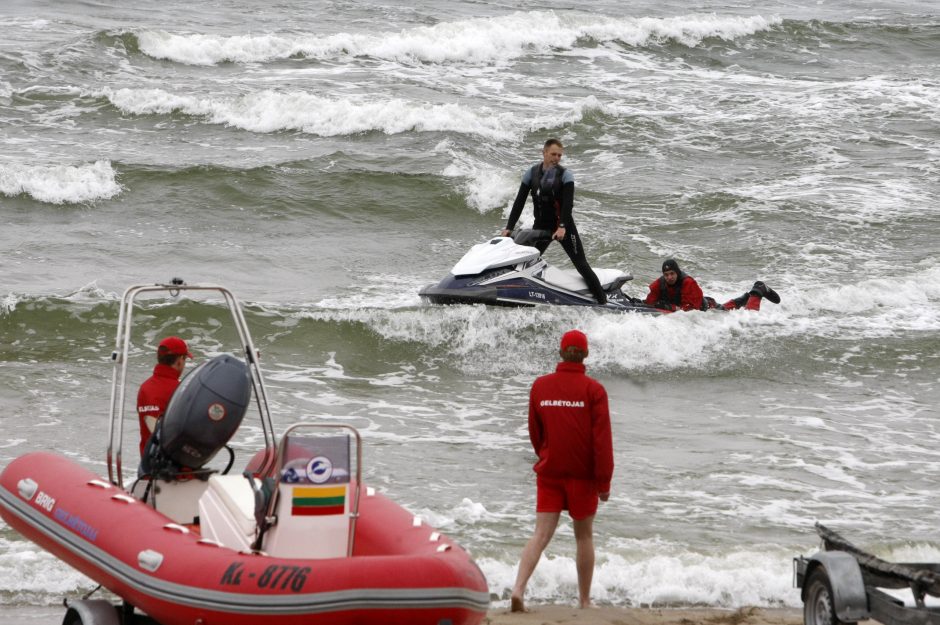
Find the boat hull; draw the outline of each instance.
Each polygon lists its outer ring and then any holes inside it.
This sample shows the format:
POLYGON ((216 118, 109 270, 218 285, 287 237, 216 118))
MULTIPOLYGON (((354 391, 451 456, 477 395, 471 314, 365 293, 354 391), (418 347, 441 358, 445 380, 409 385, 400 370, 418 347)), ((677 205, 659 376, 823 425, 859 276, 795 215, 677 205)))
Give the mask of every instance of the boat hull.
POLYGON ((481 621, 489 604, 486 580, 467 552, 425 524, 416 523, 413 515, 380 494, 362 498, 352 558, 298 559, 239 552, 203 539, 67 458, 48 452, 31 452, 11 462, 0 476, 0 516, 19 532, 164 625, 218 624, 327 625, 374 623, 410 625, 450 623, 454 625, 475 625, 481 621))

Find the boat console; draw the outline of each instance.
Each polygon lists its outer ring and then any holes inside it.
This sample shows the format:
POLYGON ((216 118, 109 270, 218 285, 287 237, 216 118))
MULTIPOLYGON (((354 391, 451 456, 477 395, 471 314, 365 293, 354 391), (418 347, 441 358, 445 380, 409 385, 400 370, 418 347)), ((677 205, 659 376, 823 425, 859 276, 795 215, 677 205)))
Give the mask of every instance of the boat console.
POLYGON ((276 557, 320 559, 351 556, 359 507, 360 461, 361 442, 358 432, 350 426, 338 424, 295 424, 286 431, 278 448, 275 477, 262 480, 246 470, 242 476, 214 475, 208 479, 208 487, 199 500, 200 531, 203 537, 240 551, 257 550, 276 557), (350 459, 352 438, 356 444, 356 474, 353 480, 350 459), (347 429, 348 433, 328 435, 309 432, 314 428, 325 430, 347 429))

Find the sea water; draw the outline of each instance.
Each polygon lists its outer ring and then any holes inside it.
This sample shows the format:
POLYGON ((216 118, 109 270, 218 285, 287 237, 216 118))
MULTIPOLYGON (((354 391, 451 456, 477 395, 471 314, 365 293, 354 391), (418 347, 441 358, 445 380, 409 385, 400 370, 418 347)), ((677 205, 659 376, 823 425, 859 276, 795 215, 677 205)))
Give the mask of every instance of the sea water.
MULTIPOLYGON (((362 431, 367 481, 471 550, 486 575, 495 606, 505 605, 534 516, 533 454, 527 437, 526 406, 531 381, 554 368, 560 334, 580 327, 590 338, 589 372, 607 386, 617 462, 611 498, 597 513, 594 594, 598 602, 626 606, 798 606, 790 559, 817 548, 813 522, 823 521, 885 558, 939 560, 938 519, 940 359, 940 64, 940 16, 933 2, 665 2, 491 3, 456 0, 378 5, 348 2, 109 3, 6 1, 0 16, 0 466, 29 450, 53 449, 103 474, 114 333, 121 292, 130 285, 170 280, 224 284, 245 303, 279 431, 295 421, 340 420, 362 431), (465 250, 501 229, 523 173, 549 136, 560 137, 577 186, 575 216, 591 264, 632 272, 626 292, 641 297, 669 256, 720 301, 742 294, 759 278, 781 293, 782 303, 759 311, 649 317, 570 309, 498 310, 476 306, 436 307, 422 304, 416 292, 443 277, 465 250)), ((168 333, 186 337, 198 361, 236 347, 220 302, 183 299, 145 301, 138 314, 129 373, 136 382, 149 376, 155 344, 168 333)), ((0 606, 53 606, 96 585, 0 524, 0 606)), ((531 602, 575 602, 576 588, 572 526, 564 521, 529 585, 531 602)), ((243 460, 258 446, 259 432, 249 427, 233 443, 243 460)), ((571 268, 560 246, 552 246, 549 262, 571 268)), ((137 423, 129 405, 127 430, 137 423)))

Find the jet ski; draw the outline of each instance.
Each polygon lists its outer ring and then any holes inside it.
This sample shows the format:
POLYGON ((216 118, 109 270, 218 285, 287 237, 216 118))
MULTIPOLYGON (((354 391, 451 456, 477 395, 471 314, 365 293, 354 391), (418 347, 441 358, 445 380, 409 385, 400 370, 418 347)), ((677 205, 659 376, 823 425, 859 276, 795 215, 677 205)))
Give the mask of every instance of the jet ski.
POLYGON ((564 270, 550 265, 533 244, 541 238, 551 235, 545 231, 525 230, 516 233, 514 238, 498 236, 472 247, 438 284, 425 286, 418 292, 422 299, 433 304, 483 304, 496 306, 527 307, 542 305, 587 306, 611 311, 659 314, 664 312, 624 293, 620 288, 634 276, 617 269, 594 268, 594 271, 607 295, 608 303, 601 305, 595 300, 581 275, 575 270, 564 270))

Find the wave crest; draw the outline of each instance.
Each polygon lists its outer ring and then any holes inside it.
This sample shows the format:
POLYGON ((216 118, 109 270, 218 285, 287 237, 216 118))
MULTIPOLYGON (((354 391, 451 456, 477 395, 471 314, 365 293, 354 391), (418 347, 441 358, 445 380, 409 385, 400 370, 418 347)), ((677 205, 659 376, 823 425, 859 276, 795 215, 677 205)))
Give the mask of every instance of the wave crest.
POLYGON ((53 166, 34 166, 19 164, 0 164, 0 193, 9 197, 25 194, 40 202, 55 204, 72 204, 90 202, 101 199, 108 199, 117 195, 124 189, 117 181, 115 173, 108 160, 99 160, 92 164, 76 166, 57 165, 53 166))
POLYGON ((703 14, 663 18, 646 17, 617 19, 579 13, 556 14, 552 11, 531 11, 496 17, 476 18, 383 33, 338 33, 326 36, 314 34, 282 35, 275 34, 222 36, 201 34, 178 34, 150 29, 136 34, 140 50, 150 57, 191 65, 214 65, 225 62, 246 63, 267 62, 299 56, 319 60, 335 59, 339 57, 367 57, 407 63, 451 63, 480 64, 509 61, 520 56, 573 49, 581 45, 594 45, 615 42, 642 47, 670 41, 689 47, 699 46, 707 38, 733 40, 771 29, 782 21, 778 18, 726 16, 703 14))
POLYGON ((515 140, 517 132, 507 115, 485 110, 475 111, 457 103, 442 103, 412 102, 397 98, 357 98, 343 99, 314 95, 296 91, 284 93, 269 90, 233 98, 204 98, 174 94, 161 89, 118 89, 104 94, 114 106, 124 112, 139 115, 180 113, 205 118, 211 123, 226 125, 257 133, 268 133, 290 130, 321 136, 351 135, 376 131, 391 135, 408 132, 458 132, 500 141, 515 140))

